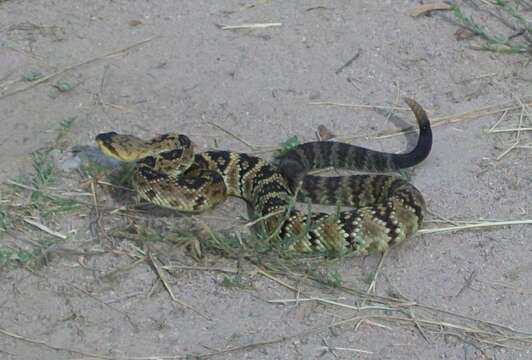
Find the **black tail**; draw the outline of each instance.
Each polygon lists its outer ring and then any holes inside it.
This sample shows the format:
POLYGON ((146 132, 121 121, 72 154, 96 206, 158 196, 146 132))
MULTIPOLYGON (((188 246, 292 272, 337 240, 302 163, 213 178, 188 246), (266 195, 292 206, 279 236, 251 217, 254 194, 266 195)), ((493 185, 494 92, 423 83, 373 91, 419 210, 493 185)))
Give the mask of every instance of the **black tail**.
POLYGON ((410 152, 402 154, 391 154, 394 162, 398 168, 406 168, 416 165, 425 159, 430 153, 432 146, 432 133, 429 120, 427 115, 423 108, 413 99, 406 97, 402 99, 406 102, 413 112, 418 123, 419 131, 419 135, 417 144, 410 152))
POLYGON ((429 155, 432 145, 432 134, 429 120, 425 111, 415 100, 408 98, 403 99, 412 110, 417 120, 419 129, 419 135, 417 144, 410 152, 399 154, 386 153, 349 144, 330 141, 308 142, 297 146, 275 160, 275 162, 287 177, 293 181, 300 179, 310 170, 330 167, 341 168, 361 171, 382 172, 396 171, 403 168, 411 167, 421 162, 429 155))

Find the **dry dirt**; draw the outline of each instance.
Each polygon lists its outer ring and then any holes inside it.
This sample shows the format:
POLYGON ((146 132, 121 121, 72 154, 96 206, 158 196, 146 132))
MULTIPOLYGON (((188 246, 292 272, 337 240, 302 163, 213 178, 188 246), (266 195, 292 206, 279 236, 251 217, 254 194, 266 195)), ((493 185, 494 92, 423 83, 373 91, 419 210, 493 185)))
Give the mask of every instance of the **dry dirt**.
MULTIPOLYGON (((411 114, 399 109, 389 116, 387 110, 311 105, 322 101, 404 107, 399 96, 414 97, 435 118, 507 103, 530 102, 532 73, 529 55, 475 51, 469 46, 473 40, 456 41, 457 27, 448 11, 416 18, 409 16, 418 1, 200 1, 96 0, 90 1, 0 0, 0 179, 4 181, 31 170, 30 154, 53 143, 59 122, 76 117, 68 140, 71 145, 92 145, 96 133, 113 130, 147 137, 172 130, 190 134, 198 149, 217 148, 248 152, 278 144, 295 134, 305 141, 313 140, 315 130, 321 123, 341 137, 356 137, 353 142, 381 150, 402 151, 416 136, 373 139, 378 132, 395 130, 413 122, 411 114), (48 75, 94 58, 99 58, 13 95, 8 94, 33 83, 20 81, 22 76, 36 70, 48 75), (279 23, 283 25, 262 29, 223 30, 220 25, 237 25, 247 23, 279 23), (64 93, 51 86, 62 81, 74 86, 64 93), (147 39, 152 40, 119 53, 109 54, 147 39), (341 67, 358 52, 359 56, 349 66, 341 67), (237 137, 255 146, 252 150, 237 137)), ((530 359, 532 334, 532 226, 527 225, 420 235, 387 254, 375 288, 378 295, 393 296, 441 310, 432 313, 420 306, 406 306, 402 312, 389 310, 361 323, 355 320, 327 329, 327 325, 369 313, 316 302, 273 304, 267 300, 317 297, 355 306, 377 304, 345 290, 318 286, 301 277, 275 276, 300 290, 300 294, 256 271, 250 263, 242 260, 244 288, 229 287, 226 273, 185 269, 163 274, 176 297, 197 309, 202 315, 172 302, 152 267, 144 260, 124 271, 135 259, 129 257, 133 245, 125 240, 93 238, 89 229, 88 212, 60 220, 48 219, 45 225, 69 236, 59 246, 87 252, 79 255, 54 255, 45 266, 33 270, 20 266, 7 266, 0 270, 0 359, 58 359, 103 358, 170 359, 229 350, 212 356, 217 359, 352 359, 530 359), (522 342, 507 342, 505 336, 492 337, 450 326, 431 326, 427 322, 391 321, 391 315, 481 327, 472 318, 521 330, 522 342), (442 311, 459 314, 471 319, 458 319, 442 311), (114 277, 104 276, 119 268, 114 277), (323 352, 326 345, 337 350, 323 352)), ((515 149, 497 161, 497 157, 513 142, 514 134, 489 134, 485 132, 500 118, 500 112, 435 127, 433 152, 416 170, 411 179, 425 195, 431 212, 443 218, 467 220, 491 219, 500 220, 532 218, 532 162, 530 149, 515 149)), ((365 281, 375 270, 379 257, 375 255, 364 258, 344 258, 327 265, 328 271, 340 274, 344 287, 365 290, 365 281)), ((165 246, 164 259, 176 264, 236 270, 239 261, 209 253, 197 264, 187 252, 165 246)), ((203 218, 227 219, 246 214, 244 205, 233 199, 203 218)), ((27 238, 0 237, 2 246, 39 240, 47 234, 34 230, 35 238, 27 238)), ((515 127, 520 110, 519 105, 502 121, 500 128, 515 127)), ((490 15, 473 7, 467 8, 481 21, 490 15)), ((101 219, 105 230, 113 227, 113 220, 101 219)), ((97 187, 99 197, 106 197, 106 187, 97 187)), ((524 131, 522 145, 531 144, 524 131)), ((63 174, 72 182, 77 173, 63 174)), ((70 157, 68 147, 60 157, 70 157)))

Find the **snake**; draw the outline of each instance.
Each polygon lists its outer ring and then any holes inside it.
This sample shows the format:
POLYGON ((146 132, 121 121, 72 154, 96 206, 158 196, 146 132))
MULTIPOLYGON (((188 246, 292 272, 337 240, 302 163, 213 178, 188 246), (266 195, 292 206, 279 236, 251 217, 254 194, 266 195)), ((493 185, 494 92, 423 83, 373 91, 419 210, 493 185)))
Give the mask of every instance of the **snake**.
POLYGON ((195 153, 190 139, 184 134, 168 133, 145 140, 132 135, 109 132, 98 134, 95 139, 98 148, 106 155, 117 160, 133 162, 132 185, 139 198, 159 206, 185 213, 197 214, 216 207, 230 196, 242 198, 252 211, 259 228, 289 251, 365 255, 371 252, 383 252, 409 238, 422 226, 426 206, 421 191, 402 177, 392 173, 415 165, 427 158, 432 146, 432 135, 429 118, 423 108, 413 99, 403 98, 416 117, 419 133, 417 143, 411 151, 397 154, 382 152, 336 141, 319 141, 303 143, 294 147, 272 161, 241 152, 214 150, 195 153), (359 171, 364 173, 341 176, 322 176, 309 174, 315 170, 329 167, 359 171), (310 204, 333 205, 335 210, 328 212, 312 211, 310 204), (302 209, 297 203, 309 203, 308 210, 302 209))

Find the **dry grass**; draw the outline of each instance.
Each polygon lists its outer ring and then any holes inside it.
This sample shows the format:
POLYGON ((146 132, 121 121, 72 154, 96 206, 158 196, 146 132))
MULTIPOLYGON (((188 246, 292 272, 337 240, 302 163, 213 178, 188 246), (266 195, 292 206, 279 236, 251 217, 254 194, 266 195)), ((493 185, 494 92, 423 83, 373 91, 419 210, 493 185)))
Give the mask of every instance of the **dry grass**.
MULTIPOLYGON (((483 117, 519 110, 532 106, 532 98, 526 98, 518 100, 484 107, 457 114, 448 115, 431 118, 431 127, 434 128, 445 125, 458 123, 468 120, 477 119, 483 117)), ((410 108, 378 105, 351 104, 328 101, 329 102, 312 102, 311 105, 334 106, 350 108, 358 110, 363 109, 377 109, 391 111, 410 111, 410 108)), ((375 139, 384 139, 417 132, 417 127, 412 126, 398 130, 392 130, 380 132, 375 135, 361 135, 338 137, 339 140, 347 140, 360 138, 375 139)))
POLYGON ((232 30, 253 29, 263 29, 273 27, 281 27, 283 23, 279 23, 278 22, 274 23, 252 23, 248 24, 232 25, 222 25, 220 26, 221 30, 232 30))
MULTIPOLYGON (((61 227, 60 217, 77 217, 78 223, 88 223, 94 240, 103 245, 101 250, 59 249, 65 253, 80 256, 100 255, 111 252, 132 259, 130 263, 105 275, 110 278, 119 274, 125 274, 140 264, 148 264, 167 293, 169 301, 210 321, 210 317, 202 311, 178 298, 167 280, 174 270, 220 272, 225 274, 254 277, 258 275, 295 293, 291 298, 273 299, 268 303, 297 305, 310 302, 320 304, 316 311, 332 314, 337 321, 301 332, 285 334, 261 341, 203 353, 152 354, 136 357, 127 357, 81 351, 71 347, 64 347, 5 328, 0 328, 0 334, 5 337, 80 359, 135 360, 210 358, 225 354, 237 354, 241 352, 287 342, 299 338, 326 333, 336 328, 345 327, 357 332, 366 327, 377 327, 396 332, 415 330, 429 342, 442 336, 452 336, 475 347, 487 358, 486 350, 495 347, 518 349, 529 349, 532 344, 532 332, 521 330, 427 305, 399 296, 378 296, 371 291, 346 287, 338 273, 328 272, 328 266, 335 261, 318 256, 285 253, 270 245, 271 235, 261 237, 236 234, 234 228, 224 231, 216 230, 200 220, 198 227, 184 226, 174 218, 155 220, 146 210, 110 205, 105 201, 110 190, 128 192, 127 186, 102 181, 99 174, 89 172, 78 187, 65 188, 54 172, 49 158, 40 154, 34 158, 34 174, 28 177, 8 181, 0 191, 0 234, 10 245, 8 254, 5 247, 0 247, 0 259, 7 258, 7 263, 35 270, 29 263, 34 260, 46 259, 49 253, 58 250, 57 243, 69 244, 70 233, 61 227), (171 242, 176 246, 193 246, 196 256, 206 253, 216 254, 248 263, 252 269, 243 273, 239 267, 229 268, 164 264, 154 246, 156 242, 171 242), (117 250, 112 244, 115 239, 125 239, 130 250, 117 250), (343 301, 346 297, 359 301, 361 306, 354 306, 352 301, 343 301), (28 240, 29 246, 21 246, 17 238, 28 240), (202 239, 202 250, 198 251, 198 239, 202 239), (323 297, 324 288, 331 298, 323 297), (35 242, 36 237, 44 241, 35 242)), ((516 99, 514 101, 432 119, 433 128, 495 114, 503 114, 487 134, 513 137, 506 148, 497 156, 498 161, 517 149, 531 150, 532 143, 523 142, 531 127, 530 109, 532 99, 516 99), (514 111, 520 111, 517 123, 498 128, 514 111)), ((39 85, 50 81, 65 73, 93 63, 126 53, 157 38, 153 37, 126 47, 74 64, 49 75, 37 78, 28 85, 0 95, 0 100, 22 93, 39 85)), ((456 225, 419 230, 424 234, 452 231, 474 231, 525 224, 532 224, 532 220, 523 220, 463 222, 455 219, 456 225)), ((405 107, 319 102, 312 105, 348 107, 357 110, 368 109, 411 111, 405 107)), ((337 356, 336 352, 371 355, 371 351, 354 347, 332 347, 325 341, 317 350, 337 356)), ((220 26, 222 30, 251 30, 283 26, 280 22, 220 26)), ((254 152, 277 149, 279 146, 257 146, 215 124, 211 125, 235 138, 254 152)), ((416 131, 414 126, 396 131, 383 132, 368 138, 383 139, 416 131)), ((118 311, 89 293, 72 285, 85 297, 118 311)), ((244 233, 263 218, 237 225, 239 230, 244 233)), ((356 59, 358 53, 338 69, 337 74, 356 59)), ((374 291, 378 271, 373 276, 369 289, 374 291)), ((104 103, 100 96, 101 106, 116 106, 104 103)), ((498 286, 511 287, 508 283, 502 283, 498 286)), ((352 139, 360 136, 352 136, 339 139, 352 139)))
MULTIPOLYGON (((345 319, 327 326, 317 327, 311 330, 221 351, 193 355, 199 358, 207 358, 224 353, 238 352, 320 333, 328 329, 350 324, 358 329, 362 326, 384 326, 399 332, 406 325, 419 329, 420 335, 430 338, 438 334, 445 333, 472 344, 484 352, 485 346, 509 347, 518 349, 528 346, 532 343, 532 334, 507 327, 454 313, 401 298, 377 296, 364 291, 342 286, 341 281, 333 286, 318 272, 308 272, 308 261, 314 262, 313 268, 326 269, 331 261, 316 257, 287 256, 276 253, 275 249, 256 247, 255 239, 250 238, 238 239, 213 230, 209 228, 206 235, 209 239, 204 242, 204 250, 219 253, 225 256, 243 259, 252 263, 254 269, 249 275, 258 274, 294 292, 296 298, 279 299, 271 300, 272 303, 293 303, 316 302, 335 311, 337 318, 345 319), (316 289, 322 289, 324 285, 337 293, 357 297, 364 303, 360 306, 354 306, 335 299, 312 296, 316 289)), ((219 271, 237 275, 238 270, 203 267, 183 267, 161 264, 152 253, 147 253, 137 248, 136 254, 129 254, 137 259, 134 264, 147 261, 153 268, 173 302, 190 310, 205 318, 210 319, 207 315, 180 300, 175 296, 167 282, 165 272, 180 268, 192 271, 219 271)), ((150 355, 135 358, 115 357, 102 354, 88 354, 72 349, 56 347, 40 340, 28 338, 7 329, 0 329, 3 335, 58 351, 99 359, 146 359, 155 358, 176 359, 185 358, 191 354, 159 355, 150 355)), ((436 229, 423 229, 420 233, 427 233, 445 231, 459 231, 498 226, 506 226, 518 224, 531 224, 532 220, 518 220, 497 222, 480 222, 436 229)), ((118 211, 114 208, 99 207, 103 217, 113 219, 118 214, 132 216, 127 222, 134 223, 147 216, 134 210, 118 211)), ((129 238, 141 243, 146 241, 146 235, 150 233, 149 226, 138 224, 137 235, 131 233, 129 238)), ((181 235, 185 241, 197 235, 180 232, 172 236, 174 243, 181 235)), ((325 346, 321 350, 336 351, 350 351, 345 348, 333 348, 325 346)), ((163 233, 159 241, 168 241, 163 233)), ((132 267, 119 270, 123 272, 129 271, 132 267)), ((156 225, 154 231, 160 231, 160 226, 156 225)), ((23 191, 34 191, 31 187, 23 191)))
MULTIPOLYGON (((264 219, 240 223, 237 234, 234 227, 226 231, 215 230, 205 223, 196 219, 197 226, 192 231, 190 226, 176 227, 176 218, 154 220, 150 214, 140 209, 103 205, 110 188, 116 191, 127 191, 127 186, 101 181, 99 173, 87 173, 79 188, 63 190, 58 183, 50 186, 55 175, 47 158, 36 158, 35 173, 29 182, 9 181, 7 192, 3 192, 0 208, 19 209, 18 217, 9 216, 8 231, 20 231, 20 225, 25 223, 48 236, 68 242, 68 235, 42 220, 41 215, 71 194, 90 201, 79 201, 84 211, 91 210, 82 217, 89 220, 95 229, 93 236, 113 252, 110 239, 127 239, 133 251, 126 255, 135 260, 130 264, 107 275, 124 274, 142 262, 149 264, 169 295, 170 301, 208 320, 211 316, 177 298, 166 279, 175 270, 223 272, 235 276, 261 276, 294 292, 293 298, 269 300, 273 303, 298 304, 314 301, 341 321, 293 334, 286 334, 260 342, 197 354, 155 354, 142 357, 118 357, 102 354, 86 353, 70 348, 57 347, 41 340, 27 337, 5 328, 0 329, 2 335, 56 351, 97 359, 163 359, 210 358, 221 354, 236 353, 321 333, 342 326, 360 329, 365 326, 380 327, 395 331, 404 331, 406 326, 415 329, 429 342, 444 334, 473 345, 482 353, 491 347, 504 347, 522 349, 532 345, 532 333, 452 312, 399 297, 388 297, 376 295, 371 291, 346 287, 338 273, 328 272, 328 267, 333 261, 316 255, 289 254, 270 244, 271 235, 260 237, 239 234, 264 219), (202 252, 217 254, 249 263, 252 270, 242 273, 240 269, 227 269, 164 264, 149 244, 153 242, 172 242, 175 246, 197 244, 200 238, 202 250, 195 254, 201 256, 202 252), (339 297, 331 299, 313 295, 318 291, 323 294, 323 287, 339 297), (355 306, 340 300, 346 296, 360 300, 361 306, 355 306), (24 215, 29 206, 42 211, 30 217, 24 215), (22 203, 20 199, 30 199, 30 203, 22 203), (144 250, 134 244, 143 244, 144 250)), ((441 125, 496 113, 504 114, 487 134, 516 134, 517 140, 522 140, 522 133, 529 129, 524 125, 529 119, 531 101, 517 101, 475 110, 462 114, 436 118, 437 124, 441 125), (498 128, 510 112, 520 110, 517 127, 498 128)), ((448 231, 468 231, 525 224, 532 224, 532 220, 523 220, 463 222, 455 221, 457 225, 419 230, 425 234, 448 231)), ((330 352, 370 353, 365 349, 332 347, 325 343, 319 350, 330 352)), ((257 147, 238 137, 234 137, 252 149, 257 147)), ((369 290, 374 290, 378 271, 374 275, 369 290)), ((25 262, 19 258, 14 261, 25 266, 25 262)), ((29 229, 25 225, 23 235, 29 229)), ((63 216, 73 216, 68 212, 63 216)))
POLYGON ((136 48, 149 42, 159 37, 160 36, 155 36, 144 40, 120 49, 98 56, 89 59, 72 65, 48 75, 41 77, 27 85, 18 89, 5 93, 0 95, 0 100, 2 100, 9 97, 26 91, 39 85, 47 82, 65 73, 79 68, 102 60, 112 58, 119 55, 126 53, 131 49, 136 48))

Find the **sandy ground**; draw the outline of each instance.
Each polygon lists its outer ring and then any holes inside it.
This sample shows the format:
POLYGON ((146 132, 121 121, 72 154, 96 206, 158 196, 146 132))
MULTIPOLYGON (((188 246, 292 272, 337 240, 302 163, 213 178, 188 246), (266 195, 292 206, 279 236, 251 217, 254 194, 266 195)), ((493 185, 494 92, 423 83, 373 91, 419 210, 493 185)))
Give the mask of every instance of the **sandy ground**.
MULTIPOLYGON (((398 96, 414 97, 436 118, 505 103, 516 104, 517 98, 530 100, 532 75, 530 56, 498 54, 471 50, 468 41, 457 42, 450 13, 414 18, 409 15, 418 1, 106 1, 7 0, 0 3, 0 89, 3 95, 32 84, 19 79, 35 69, 47 75, 94 58, 100 58, 12 96, 0 96, 0 180, 11 179, 32 167, 29 154, 52 143, 59 122, 75 116, 69 144, 90 145, 98 132, 114 130, 146 137, 171 130, 189 134, 199 150, 214 147, 248 152, 277 144, 296 134, 305 141, 314 139, 314 130, 322 123, 341 137, 355 137, 354 142, 381 150, 402 151, 415 137, 372 138, 379 132, 395 130, 413 122, 411 114, 398 109, 387 122, 387 112, 310 104, 323 101, 405 107, 398 96), (245 23, 282 23, 279 27, 248 30, 222 30, 219 26, 245 23), (63 93, 52 86, 61 80, 74 87, 63 93), (110 56, 104 56, 147 39, 151 41, 110 56), (341 67, 358 52, 359 56, 347 67, 341 67), (254 145, 251 149, 235 137, 254 145), (235 136, 222 132, 213 122, 235 136)), ((502 347, 474 342, 459 329, 432 326, 374 318, 355 327, 357 320, 330 329, 324 327, 366 313, 313 302, 273 304, 267 300, 295 298, 298 294, 244 265, 246 289, 224 287, 224 273, 182 270, 165 276, 176 297, 197 309, 202 315, 173 303, 148 264, 143 262, 112 277, 104 276, 134 261, 123 253, 128 243, 114 241, 101 256, 56 256, 38 271, 10 267, 0 270, 0 359, 62 359, 95 357, 104 358, 175 358, 189 354, 205 354, 273 340, 277 342, 215 355, 216 359, 352 359, 530 359, 532 348, 523 343, 502 347), (343 349, 323 353, 323 346, 364 350, 366 354, 343 349)), ((387 255, 376 287, 379 295, 399 294, 410 301, 476 319, 532 333, 532 225, 522 225, 481 230, 420 235, 387 255)), ((532 163, 530 149, 517 149, 495 160, 513 141, 513 134, 486 134, 502 113, 495 113, 434 128, 434 147, 430 157, 415 170, 412 180, 425 195, 431 211, 444 218, 466 220, 531 218, 532 163)), ((347 288, 365 289, 364 279, 375 270, 379 256, 342 259, 329 265, 331 271, 338 272, 347 288)), ((90 248, 100 246, 90 235, 88 223, 78 218, 47 225, 70 236, 61 246, 90 248)), ((364 305, 363 298, 338 289, 317 287, 279 275, 280 280, 300 289, 304 297, 314 296, 356 306, 364 305)), ((184 252, 166 246, 167 255, 176 264, 236 269, 237 261, 210 254, 198 264, 184 252)), ((246 211, 240 201, 232 200, 207 216, 221 217, 246 211)), ((516 127, 518 106, 499 127, 516 127)), ((422 307, 413 307, 410 316, 425 316, 422 307)), ((3 235, 0 241, 7 246, 14 240, 3 235)), ((442 312, 430 319, 447 319, 442 312)), ((406 316, 390 310, 387 315, 406 316)), ((490 340, 504 343, 503 337, 490 340)))

